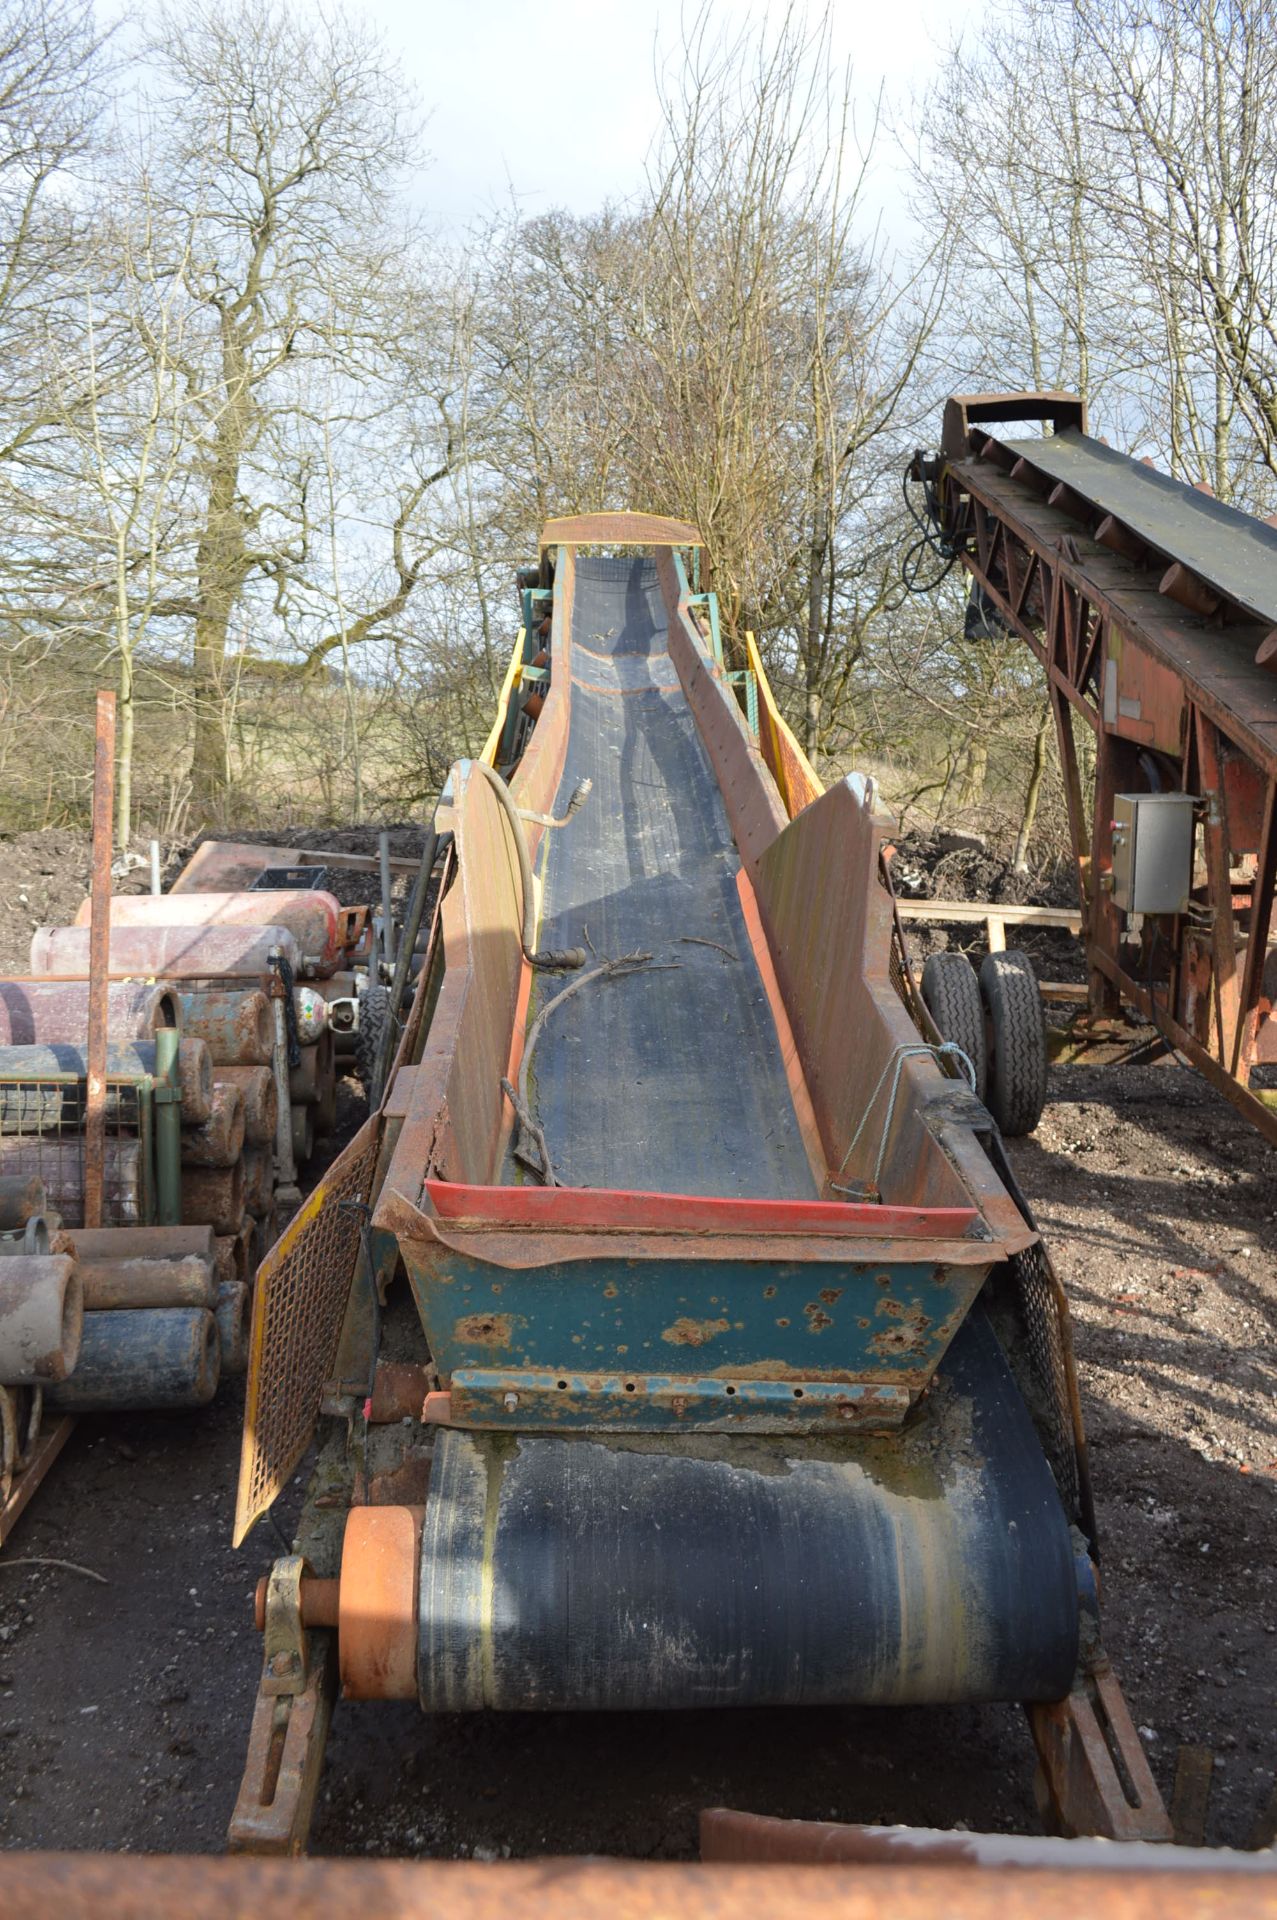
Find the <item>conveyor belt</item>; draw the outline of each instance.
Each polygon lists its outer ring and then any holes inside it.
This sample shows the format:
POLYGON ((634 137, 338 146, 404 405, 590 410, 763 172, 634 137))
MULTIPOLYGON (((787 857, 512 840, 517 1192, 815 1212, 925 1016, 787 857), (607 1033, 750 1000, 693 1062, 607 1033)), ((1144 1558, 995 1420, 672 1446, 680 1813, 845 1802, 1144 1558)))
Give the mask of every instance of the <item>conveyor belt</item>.
POLYGON ((1029 1417, 989 1323, 977 1309, 960 1328, 917 1415, 901 1433, 874 1439, 811 1441, 522 1435, 518 1438, 440 1431, 422 1540, 418 1681, 427 1710, 680 1708, 714 1706, 889 1704, 1062 1697, 1072 1681, 1078 1644, 1078 1574, 1069 1529, 1029 1417))
MULTIPOLYGON (((645 951, 661 966, 586 987, 554 1013, 536 1046, 530 1091, 558 1176, 570 1185, 715 1195, 810 1198, 817 1191, 796 1121, 772 1016, 750 946, 735 885, 739 861, 710 764, 668 653, 665 611, 652 560, 581 558, 577 563, 572 639, 572 722, 558 812, 580 779, 590 778, 594 791, 567 828, 547 833, 540 945, 559 948, 591 944, 600 959, 645 951)), ((538 974, 529 1017, 565 984, 562 976, 538 974)), ((508 1160, 505 1179, 523 1177, 508 1160)))
POLYGON ((1004 442, 1006 449, 1118 519, 1156 550, 1181 562, 1195 574, 1262 619, 1277 625, 1277 529, 1086 435, 1069 431, 1048 437, 1004 442))

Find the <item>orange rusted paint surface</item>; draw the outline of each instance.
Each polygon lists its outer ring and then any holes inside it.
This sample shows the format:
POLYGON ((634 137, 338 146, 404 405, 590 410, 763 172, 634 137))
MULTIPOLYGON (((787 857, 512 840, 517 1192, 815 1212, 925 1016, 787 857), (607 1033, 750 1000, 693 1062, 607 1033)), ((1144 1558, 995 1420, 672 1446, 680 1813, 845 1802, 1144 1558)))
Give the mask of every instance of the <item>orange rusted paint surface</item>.
POLYGON ((788 816, 775 783, 751 734, 733 693, 695 635, 670 553, 660 551, 655 558, 668 620, 668 649, 713 769, 738 852, 752 879, 756 863, 787 823, 788 816))
MULTIPOLYGON (((1103 1874, 1110 1879, 1162 1874, 1169 1894, 1180 1874, 1268 1876, 1277 1884, 1277 1860, 1252 1854, 1189 1848, 1148 1841, 1128 1841, 1116 1855, 1111 1840, 1020 1834, 999 1834, 902 1826, 883 1826, 771 1817, 715 1807, 700 1814, 701 1857, 704 1861, 805 1866, 848 1864, 897 1871, 911 1867, 948 1868, 981 1878, 981 1870, 1036 1869, 1103 1874)), ((1006 1882, 1014 1911, 1019 1911, 1014 1896, 1022 1881, 1006 1882)))
POLYGON ((5 1920, 164 1920, 179 1911, 190 1920, 259 1920, 269 1911, 295 1920, 438 1920, 543 1920, 548 1913, 588 1920, 740 1920, 741 1913, 760 1912, 781 1920, 952 1920, 1075 1920, 1080 1912, 1102 1920, 1268 1920, 1277 1914, 1277 1879, 1222 1872, 1208 1855, 1198 1854, 1179 1872, 1040 1869, 1022 1872, 944 1865, 855 1866, 688 1864, 555 1859, 502 1863, 209 1858, 169 1857, 9 1853, 5 1865, 5 1920))
POLYGON ((731 1322, 724 1318, 701 1320, 683 1317, 664 1329, 661 1335, 662 1340, 672 1345, 698 1347, 705 1345, 718 1335, 730 1330, 731 1322))
POLYGON ((423 1507, 383 1506, 352 1507, 347 1519, 341 1563, 338 1629, 339 1667, 343 1696, 358 1699, 416 1698, 417 1596, 423 1507))
POLYGON ((647 513, 620 511, 567 516, 548 520, 541 533, 540 547, 583 545, 700 546, 704 544, 699 530, 693 524, 647 513))
MULTIPOLYGON (((317 970, 329 976, 341 962, 350 923, 338 900, 330 893, 319 888, 263 891, 198 891, 175 896, 121 895, 111 900, 112 922, 116 928, 222 927, 269 924, 285 927, 293 936, 303 957, 314 962, 317 970)), ((74 924, 81 928, 89 924, 88 901, 78 909, 74 924)))
POLYGON ((805 1151, 819 1192, 826 1194, 828 1167, 821 1134, 792 1026, 776 974, 754 890, 742 867, 736 875, 736 886, 747 933, 775 1026, 788 1086, 805 1151))
POLYGON ((505 1348, 511 1344, 514 1328, 513 1319, 508 1315, 485 1313, 478 1313, 460 1318, 456 1324, 456 1333, 458 1338, 474 1344, 505 1348))

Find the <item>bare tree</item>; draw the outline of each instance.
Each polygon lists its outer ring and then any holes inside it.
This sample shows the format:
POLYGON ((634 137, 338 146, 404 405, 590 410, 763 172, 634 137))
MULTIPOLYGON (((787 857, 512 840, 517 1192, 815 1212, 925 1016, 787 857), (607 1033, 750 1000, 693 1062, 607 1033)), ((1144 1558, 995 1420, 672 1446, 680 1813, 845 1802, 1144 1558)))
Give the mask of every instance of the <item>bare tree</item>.
POLYGON ((199 216, 181 276, 192 314, 185 330, 193 449, 204 493, 186 587, 171 598, 168 611, 190 619, 193 638, 193 787, 197 806, 214 817, 230 783, 228 709, 237 670, 232 641, 258 626, 268 651, 286 634, 301 651, 300 670, 312 674, 396 616, 415 587, 421 564, 411 551, 415 515, 432 481, 424 461, 399 484, 387 534, 391 576, 360 606, 343 590, 333 624, 332 540, 322 537, 325 512, 336 505, 321 476, 333 446, 389 408, 385 379, 404 314, 387 296, 402 293, 411 240, 398 218, 396 192, 415 138, 408 103, 397 73, 372 37, 251 0, 225 7, 201 2, 166 18, 154 46, 156 107, 164 116, 155 165, 175 223, 194 207, 199 216), (333 381, 349 432, 334 436, 333 381))

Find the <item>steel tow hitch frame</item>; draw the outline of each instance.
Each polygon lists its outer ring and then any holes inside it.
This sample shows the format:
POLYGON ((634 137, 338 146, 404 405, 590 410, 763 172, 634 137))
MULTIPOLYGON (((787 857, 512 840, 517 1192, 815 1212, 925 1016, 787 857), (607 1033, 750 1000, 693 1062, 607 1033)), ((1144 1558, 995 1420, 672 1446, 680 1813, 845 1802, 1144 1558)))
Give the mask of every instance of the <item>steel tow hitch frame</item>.
POLYGON ((1029 1704, 1027 1712, 1040 1764, 1036 1784, 1044 1820, 1064 1836, 1092 1835, 1116 1841, 1169 1841, 1174 1838, 1173 1827, 1155 1783, 1117 1679, 1106 1657, 1100 1657, 1067 1697, 1058 1702, 1029 1704))
POLYGON ((276 1560, 268 1579, 265 1604, 263 1668, 251 1725, 245 1769, 228 1832, 229 1852, 295 1856, 303 1853, 312 1819, 335 1693, 337 1668, 335 1636, 330 1630, 307 1631, 302 1620, 301 1586, 310 1569, 301 1554, 276 1560))

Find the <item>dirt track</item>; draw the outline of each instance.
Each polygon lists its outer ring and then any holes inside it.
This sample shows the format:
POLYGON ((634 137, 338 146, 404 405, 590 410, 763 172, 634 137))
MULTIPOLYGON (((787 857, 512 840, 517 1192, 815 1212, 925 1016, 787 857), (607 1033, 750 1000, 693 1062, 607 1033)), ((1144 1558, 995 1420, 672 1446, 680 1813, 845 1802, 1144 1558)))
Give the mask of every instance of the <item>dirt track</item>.
MULTIPOLYGON (((1211 1747, 1217 1766, 1208 1837, 1213 1844, 1247 1845, 1277 1768, 1272 1698, 1277 1669, 1277 1598, 1271 1541, 1277 1510, 1277 1426, 1272 1409, 1277 1223, 1269 1148, 1191 1074, 1164 1068, 1055 1070, 1051 1103, 1036 1137, 1015 1148, 1016 1166, 1054 1247, 1072 1293, 1104 1543, 1107 1641, 1165 1792, 1181 1742, 1211 1747)), ((228 1545, 239 1436, 237 1395, 225 1391, 211 1415, 84 1423, 0 1559, 0 1833, 6 1846, 219 1849, 239 1776, 258 1659, 248 1594, 276 1549, 265 1529, 237 1556, 228 1545), (78 1573, 13 1563, 34 1555, 68 1558, 106 1576, 105 1587, 78 1573)), ((1032 1829, 1032 1749, 1015 1709, 613 1717, 423 1718, 413 1707, 339 1706, 315 1835, 316 1851, 444 1855, 597 1851, 654 1858, 692 1854, 697 1809, 718 1802, 799 1815, 1032 1829)))

